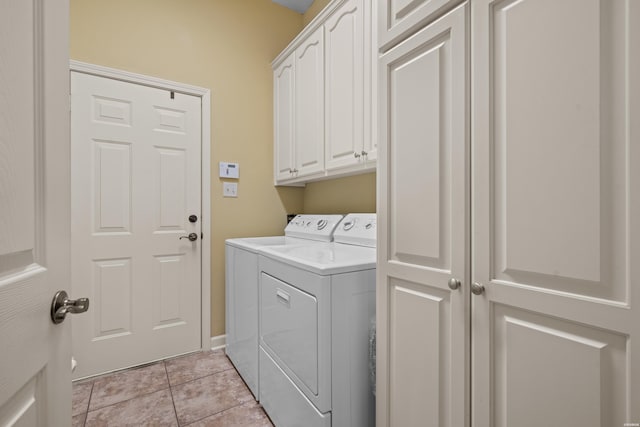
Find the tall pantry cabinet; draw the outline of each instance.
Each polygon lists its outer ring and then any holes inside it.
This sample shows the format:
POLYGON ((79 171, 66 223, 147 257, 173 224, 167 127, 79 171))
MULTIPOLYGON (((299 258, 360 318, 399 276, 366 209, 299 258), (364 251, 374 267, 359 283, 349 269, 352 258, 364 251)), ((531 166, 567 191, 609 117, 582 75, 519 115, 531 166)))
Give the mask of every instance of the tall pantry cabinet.
POLYGON ((471 426, 475 427, 614 426, 640 422, 640 115, 640 3, 634 0, 474 0, 466 1, 379 1, 379 183, 377 426, 471 426))

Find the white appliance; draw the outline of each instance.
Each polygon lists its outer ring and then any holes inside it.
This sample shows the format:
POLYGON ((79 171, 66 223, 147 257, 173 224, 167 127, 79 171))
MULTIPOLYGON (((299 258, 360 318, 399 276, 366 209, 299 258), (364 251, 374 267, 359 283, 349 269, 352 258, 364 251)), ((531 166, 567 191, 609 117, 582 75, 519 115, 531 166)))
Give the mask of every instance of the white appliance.
POLYGON ((227 239, 225 247, 226 302, 226 353, 256 398, 259 399, 258 366, 258 253, 260 248, 273 246, 290 247, 331 241, 334 229, 342 218, 342 215, 297 215, 286 227, 284 236, 227 239))
POLYGON ((259 258, 260 280, 260 326, 259 355, 260 402, 277 427, 298 426, 302 425, 310 427, 323 426, 373 426, 375 422, 375 400, 369 381, 369 329, 371 321, 375 316, 375 255, 376 214, 348 214, 335 229, 333 243, 284 247, 266 247, 261 250, 259 258))

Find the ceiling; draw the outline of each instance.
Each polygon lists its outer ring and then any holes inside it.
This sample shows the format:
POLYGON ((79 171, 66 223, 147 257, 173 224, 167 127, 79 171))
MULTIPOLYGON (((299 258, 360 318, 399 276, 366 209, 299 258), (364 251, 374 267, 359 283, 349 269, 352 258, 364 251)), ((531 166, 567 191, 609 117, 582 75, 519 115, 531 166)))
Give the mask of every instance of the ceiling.
POLYGON ((310 6, 313 2, 313 0, 271 0, 274 2, 293 10, 299 13, 305 13, 310 6))

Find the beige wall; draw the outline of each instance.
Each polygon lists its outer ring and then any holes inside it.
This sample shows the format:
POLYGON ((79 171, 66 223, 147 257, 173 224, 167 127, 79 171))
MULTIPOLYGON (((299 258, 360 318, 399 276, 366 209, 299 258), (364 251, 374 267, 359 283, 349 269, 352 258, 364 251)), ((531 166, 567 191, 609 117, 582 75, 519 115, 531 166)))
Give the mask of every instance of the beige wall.
POLYGON ((231 237, 254 236, 282 234, 287 213, 338 213, 375 211, 375 174, 370 174, 311 184, 305 188, 273 187, 273 148, 272 73, 270 63, 317 13, 328 4, 330 0, 316 0, 307 13, 300 15, 268 0, 71 0, 70 55, 72 59, 200 86, 211 89, 212 240, 211 245, 211 336, 224 335, 224 239, 231 237), (216 176, 218 161, 239 162, 241 172, 237 199, 222 198, 222 181, 216 176))
POLYGON ((303 26, 305 26, 312 21, 314 17, 320 13, 324 7, 329 4, 331 0, 315 0, 304 14, 303 17, 303 26))
POLYGON ((212 336, 224 334, 224 238, 280 234, 286 222, 286 213, 303 211, 303 188, 274 188, 273 181, 272 73, 270 63, 302 29, 302 16, 268 0, 107 0, 71 0, 70 55, 72 59, 205 87, 211 90, 212 108, 211 127, 212 167, 212 280, 211 286, 212 310, 212 336), (239 162, 241 172, 237 199, 222 198, 222 181, 216 176, 218 161, 239 162), (256 222, 250 221, 258 211, 260 215, 256 222))

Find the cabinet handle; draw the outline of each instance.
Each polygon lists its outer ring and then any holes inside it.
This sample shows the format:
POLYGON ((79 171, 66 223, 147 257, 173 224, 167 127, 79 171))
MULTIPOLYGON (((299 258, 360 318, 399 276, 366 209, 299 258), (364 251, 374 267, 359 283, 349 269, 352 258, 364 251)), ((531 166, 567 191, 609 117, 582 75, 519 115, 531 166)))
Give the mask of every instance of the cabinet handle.
POLYGON ((361 153, 363 157, 368 155, 368 153, 367 152, 363 150, 361 153))
POLYGON ((355 152, 354 153, 354 157, 357 158, 361 157, 361 155, 359 153, 355 152))

